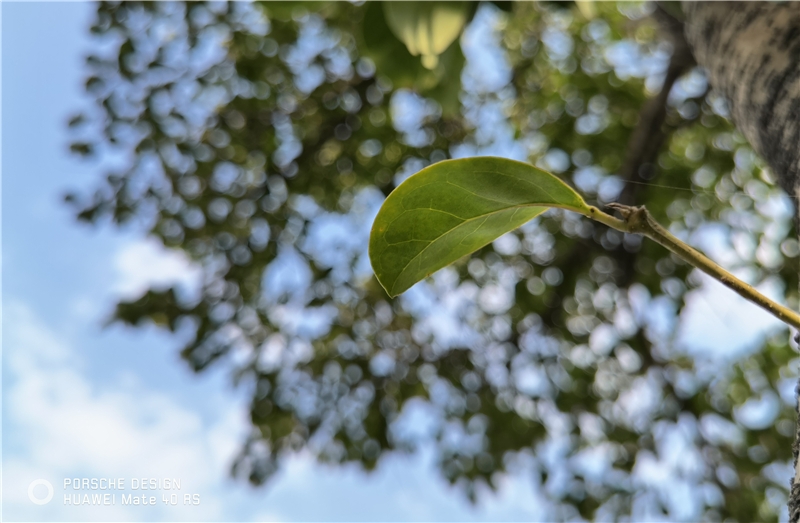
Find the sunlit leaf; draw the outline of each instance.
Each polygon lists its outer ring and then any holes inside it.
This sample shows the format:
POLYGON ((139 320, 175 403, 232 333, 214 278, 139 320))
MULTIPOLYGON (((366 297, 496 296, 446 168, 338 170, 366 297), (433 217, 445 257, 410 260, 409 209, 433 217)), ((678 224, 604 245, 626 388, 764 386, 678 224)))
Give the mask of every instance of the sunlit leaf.
POLYGON ((581 14, 587 19, 591 20, 596 17, 597 13, 595 6, 593 1, 589 0, 576 0, 576 5, 581 14))
MULTIPOLYGON (((412 89, 424 96, 438 102, 442 109, 442 114, 449 117, 460 117, 460 105, 459 94, 462 87, 460 78, 465 62, 465 57, 457 40, 438 55, 436 66, 432 70, 423 66, 418 56, 412 55, 404 43, 394 36, 387 22, 387 16, 383 7, 384 2, 370 2, 365 6, 363 26, 360 36, 364 54, 374 61, 378 70, 390 80, 395 87, 412 89)), ((468 20, 474 15, 476 4, 469 4, 468 20)))
POLYGON ((364 22, 361 34, 364 46, 364 54, 374 61, 378 69, 396 85, 400 87, 417 87, 419 77, 425 73, 432 74, 421 66, 419 59, 412 55, 401 41, 393 36, 386 20, 386 16, 381 2, 370 2, 365 6, 364 22))
POLYGON ((446 50, 459 36, 469 18, 471 7, 469 2, 384 2, 384 9, 387 22, 391 30, 406 46, 411 55, 422 57, 422 64, 429 69, 435 68, 438 62, 438 56, 446 50))
POLYGON ((400 185, 385 201, 376 218, 372 229, 369 248, 371 262, 377 278, 390 296, 398 295, 432 273, 486 245, 502 235, 522 225, 551 207, 559 207, 586 214, 590 208, 576 192, 555 176, 525 163, 494 157, 478 157, 439 162, 422 170, 400 185))

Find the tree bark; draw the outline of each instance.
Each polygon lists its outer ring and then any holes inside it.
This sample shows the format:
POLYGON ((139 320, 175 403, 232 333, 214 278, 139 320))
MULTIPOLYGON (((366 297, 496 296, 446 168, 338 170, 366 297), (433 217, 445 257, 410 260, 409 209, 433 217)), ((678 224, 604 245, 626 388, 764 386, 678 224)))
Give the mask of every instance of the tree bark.
MULTIPOLYGON (((683 9, 686 16, 685 29, 687 39, 699 64, 707 69, 711 86, 727 99, 734 123, 754 148, 772 168, 782 186, 797 203, 796 197, 800 196, 798 177, 800 170, 800 3, 723 2, 695 2, 683 1, 683 9)), ((800 469, 798 465, 798 453, 800 449, 800 422, 798 422, 793 450, 795 473, 790 483, 789 522, 800 523, 800 469)), ((800 403, 800 380, 795 393, 800 403)))
POLYGON ((800 169, 800 50, 800 5, 794 3, 740 2, 684 2, 686 36, 698 62, 707 69, 711 85, 728 100, 733 121, 753 147, 770 165, 782 185, 792 196, 796 196, 797 180, 800 169))

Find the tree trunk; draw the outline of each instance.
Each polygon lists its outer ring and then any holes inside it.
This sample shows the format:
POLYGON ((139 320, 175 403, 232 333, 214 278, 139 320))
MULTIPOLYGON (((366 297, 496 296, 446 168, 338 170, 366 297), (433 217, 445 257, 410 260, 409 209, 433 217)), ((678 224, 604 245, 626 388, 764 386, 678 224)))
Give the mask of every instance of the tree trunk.
MULTIPOLYGON (((699 64, 707 69, 712 87, 727 99, 734 122, 753 147, 768 163, 776 175, 782 187, 793 197, 800 196, 798 180, 800 169, 800 4, 793 3, 727 2, 685 2, 682 7, 686 16, 685 29, 686 37, 699 64)), ((789 520, 793 523, 800 521, 800 471, 798 467, 798 451, 800 447, 800 424, 798 422, 793 450, 795 474, 790 483, 789 520)), ((800 381, 796 392, 800 403, 800 381)))
POLYGON ((755 149, 771 166, 783 187, 792 197, 796 195, 798 173, 800 169, 800 52, 800 5, 794 3, 728 2, 684 2, 684 11, 686 15, 685 31, 698 63, 707 68, 712 86, 728 100, 734 122, 755 149))

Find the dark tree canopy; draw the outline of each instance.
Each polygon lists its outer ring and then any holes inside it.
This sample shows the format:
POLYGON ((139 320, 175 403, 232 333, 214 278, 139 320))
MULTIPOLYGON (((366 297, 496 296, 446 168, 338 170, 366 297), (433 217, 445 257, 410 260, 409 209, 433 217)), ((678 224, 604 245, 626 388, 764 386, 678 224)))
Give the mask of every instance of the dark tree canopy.
POLYGON ((785 510, 794 428, 793 399, 784 392, 796 356, 783 329, 739 359, 695 356, 677 343, 674 329, 688 291, 701 284, 697 273, 661 247, 568 213, 551 211, 392 300, 372 276, 366 252, 370 224, 381 201, 401 180, 426 165, 449 157, 492 153, 529 161, 559 175, 596 206, 616 201, 646 205, 658 220, 686 239, 712 229, 729 239, 726 263, 753 282, 781 282, 787 302, 797 306, 798 247, 785 194, 728 119, 726 109, 677 41, 668 39, 669 11, 638 3, 455 3, 258 3, 99 3, 93 28, 99 50, 89 56, 86 89, 97 104, 71 123, 75 152, 115 159, 94 192, 68 196, 83 221, 135 226, 187 255, 204 269, 203 286, 196 294, 173 288, 154 288, 137 300, 118 304, 116 318, 131 325, 153 322, 191 338, 181 354, 196 371, 220 364, 251 393, 252 433, 233 465, 233 473, 258 484, 267 481, 286 453, 305 448, 326 462, 356 461, 372 469, 385 453, 433 445, 443 475, 474 496, 479 485, 496 486, 502 472, 526 466, 542 485, 553 519, 601 519, 774 520, 785 510), (413 56, 400 28, 445 19, 456 36, 442 51, 432 45, 413 56), (654 466, 664 472, 664 482, 652 479, 654 466), (762 406, 760 418, 748 415, 755 403, 762 406))

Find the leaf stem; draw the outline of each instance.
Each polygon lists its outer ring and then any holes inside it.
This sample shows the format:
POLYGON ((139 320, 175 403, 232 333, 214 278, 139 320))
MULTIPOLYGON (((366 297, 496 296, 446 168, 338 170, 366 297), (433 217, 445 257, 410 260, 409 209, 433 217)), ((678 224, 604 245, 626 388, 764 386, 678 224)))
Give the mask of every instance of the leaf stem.
POLYGON ((749 301, 763 308, 773 315, 796 329, 800 330, 800 314, 766 297, 752 286, 742 281, 701 253, 673 235, 656 221, 644 206, 635 207, 619 204, 609 204, 608 207, 615 210, 622 216, 622 220, 603 212, 595 207, 589 207, 586 216, 617 230, 627 233, 641 234, 652 239, 694 266, 722 283, 749 301))

